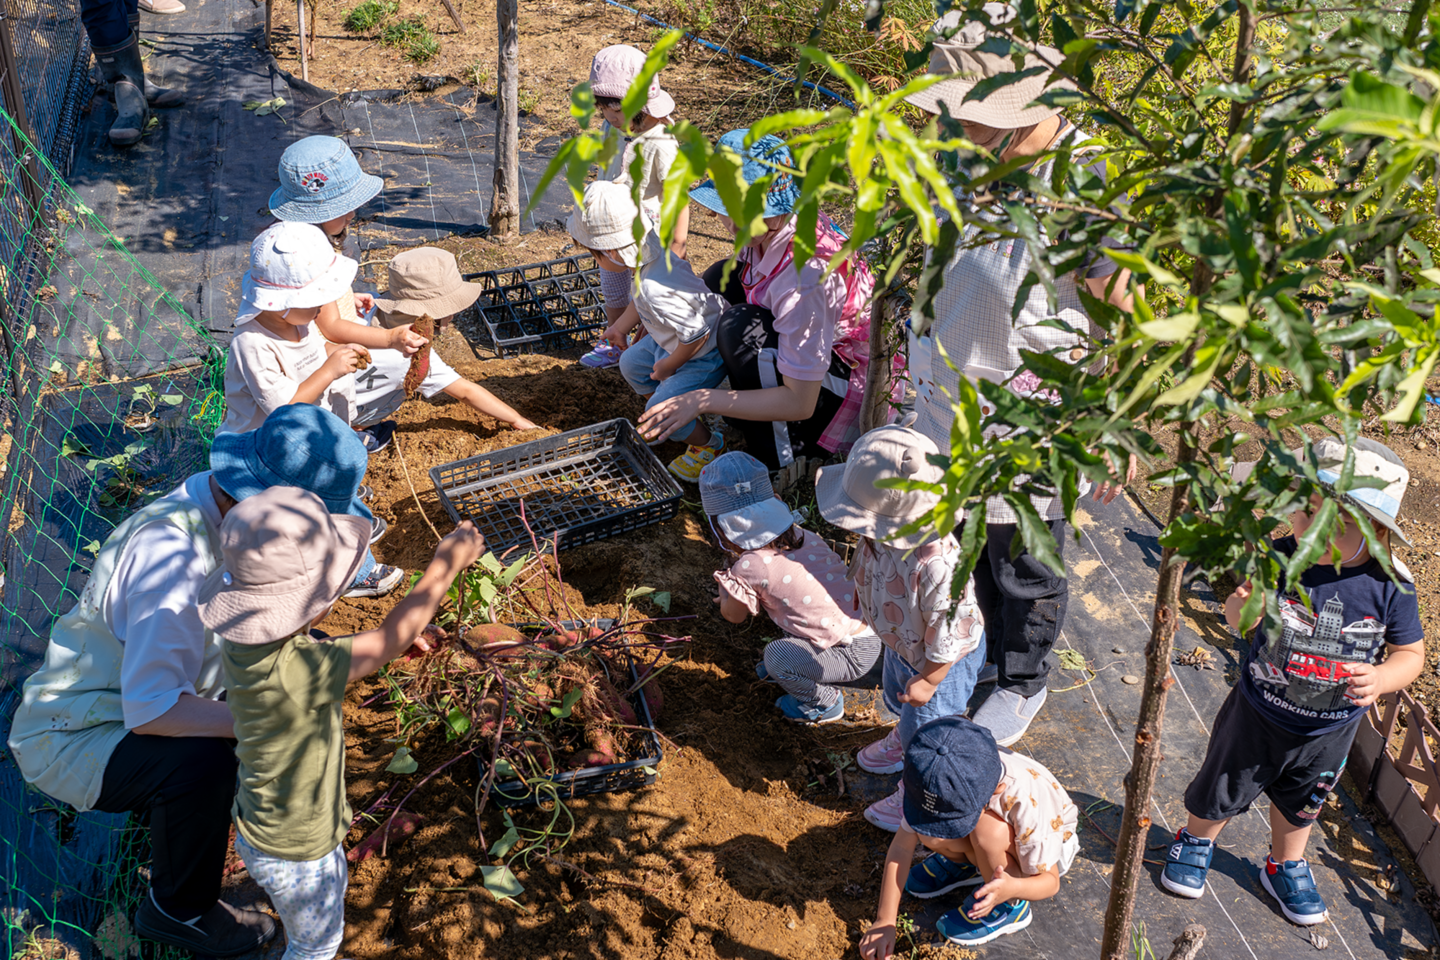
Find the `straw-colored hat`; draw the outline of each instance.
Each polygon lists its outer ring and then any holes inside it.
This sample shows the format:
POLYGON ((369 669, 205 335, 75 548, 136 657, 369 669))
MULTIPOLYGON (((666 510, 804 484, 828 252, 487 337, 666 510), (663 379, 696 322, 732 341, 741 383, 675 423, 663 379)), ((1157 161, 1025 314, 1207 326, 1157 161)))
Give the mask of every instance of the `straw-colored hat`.
POLYGON ((482 285, 463 280, 454 255, 441 248, 421 247, 400 253, 388 264, 388 288, 386 296, 374 298, 384 326, 399 326, 426 315, 435 318, 447 317, 470 307, 478 298, 483 289, 482 285))
POLYGON ((906 536, 897 536, 898 532, 930 511, 938 501, 938 495, 930 492, 877 487, 877 482, 888 479, 906 479, 939 484, 944 472, 928 460, 929 455, 938 455, 938 449, 933 441, 913 429, 896 425, 875 428, 858 439, 844 464, 822 467, 817 477, 815 495, 821 515, 834 525, 901 548, 917 547, 936 539, 936 532, 923 530, 906 536))

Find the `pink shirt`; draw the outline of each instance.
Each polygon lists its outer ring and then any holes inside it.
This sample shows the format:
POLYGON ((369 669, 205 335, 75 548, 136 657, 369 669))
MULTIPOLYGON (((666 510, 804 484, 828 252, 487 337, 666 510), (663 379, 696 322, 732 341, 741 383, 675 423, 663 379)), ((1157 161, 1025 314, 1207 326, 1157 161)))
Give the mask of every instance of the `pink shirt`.
POLYGON ((825 276, 829 258, 817 256, 806 262, 798 274, 794 267, 792 246, 798 218, 791 216, 771 240, 763 256, 747 245, 737 256, 748 303, 771 310, 775 318, 774 327, 778 335, 776 367, 784 377, 806 381, 823 381, 829 368, 837 331, 848 297, 846 277, 839 269, 825 276))
POLYGON ((752 616, 764 609, 775 624, 788 635, 806 640, 823 649, 851 642, 852 636, 864 627, 849 614, 854 602, 854 585, 847 580, 847 566, 814 532, 804 531, 804 539, 801 548, 789 551, 766 547, 742 553, 729 570, 718 571, 713 575, 724 593, 746 606, 752 616))

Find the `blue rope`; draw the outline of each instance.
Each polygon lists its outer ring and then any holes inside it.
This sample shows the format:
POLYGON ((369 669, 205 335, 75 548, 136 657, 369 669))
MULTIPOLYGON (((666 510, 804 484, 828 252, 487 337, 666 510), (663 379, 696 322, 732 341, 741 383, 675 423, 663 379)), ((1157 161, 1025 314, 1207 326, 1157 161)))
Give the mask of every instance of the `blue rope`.
MULTIPOLYGON (((787 77, 772 66, 747 56, 742 55, 686 31, 684 37, 710 50, 725 55, 775 76, 794 83, 795 77, 787 77)), ((648 23, 667 30, 679 29, 616 0, 604 0, 610 5, 634 14, 648 23)), ((854 103, 827 89, 808 81, 800 81, 802 86, 832 99, 850 109, 855 110, 854 103)))

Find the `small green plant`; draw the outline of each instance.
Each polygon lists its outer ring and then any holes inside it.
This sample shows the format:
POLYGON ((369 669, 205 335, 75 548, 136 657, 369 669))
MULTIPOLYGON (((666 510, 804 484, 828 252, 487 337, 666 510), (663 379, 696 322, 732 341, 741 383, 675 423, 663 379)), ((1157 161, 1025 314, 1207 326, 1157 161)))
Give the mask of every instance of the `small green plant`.
POLYGON ((410 42, 406 48, 404 56, 408 60, 418 65, 423 64, 434 58, 439 53, 440 44, 437 38, 427 31, 424 35, 418 37, 410 42))
POLYGON ((492 78, 489 66, 485 61, 477 58, 463 73, 463 80, 478 93, 487 91, 491 87, 492 78))
POLYGON ((386 22, 380 32, 380 41, 382 45, 404 51, 404 55, 413 62, 422 63, 432 58, 439 50, 439 43, 427 26, 423 17, 418 15, 386 22))
POLYGON ((915 937, 918 931, 918 926, 910 914, 902 913, 897 916, 896 923, 897 947, 899 939, 903 937, 909 944, 907 955, 912 958, 916 956, 920 946, 916 941, 915 937))
POLYGON ((531 89, 522 87, 518 92, 517 104, 519 112, 526 114, 533 114, 539 105, 541 100, 541 96, 539 92, 531 89))
POLYGON ((1135 960, 1156 960, 1156 956, 1146 934, 1146 924, 1142 921, 1132 927, 1131 938, 1131 944, 1135 960))
POLYGON ((352 32, 363 33, 373 30, 398 12, 398 0, 362 0, 364 1, 350 10, 343 22, 345 29, 352 32))

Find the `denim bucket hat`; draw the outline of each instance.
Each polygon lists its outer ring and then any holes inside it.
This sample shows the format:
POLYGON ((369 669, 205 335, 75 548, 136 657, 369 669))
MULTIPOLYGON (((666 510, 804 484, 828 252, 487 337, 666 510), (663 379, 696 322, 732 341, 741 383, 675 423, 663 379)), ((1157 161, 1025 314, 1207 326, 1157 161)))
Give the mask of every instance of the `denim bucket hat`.
POLYGON ((292 144, 283 153, 278 166, 280 187, 273 192, 269 202, 270 212, 280 220, 317 224, 326 222, 358 209, 378 194, 383 187, 383 179, 364 173, 349 146, 338 138, 327 136, 311 136, 292 144))
POLYGON ((238 502, 275 486, 293 486, 312 492, 320 498, 330 512, 372 519, 373 514, 356 495, 368 465, 368 453, 355 431, 341 419, 313 404, 295 403, 277 409, 254 431, 216 435, 211 447, 210 466, 218 486, 238 502))
POLYGON ((993 734, 964 717, 950 716, 927 722, 916 731, 905 751, 902 779, 904 818, 911 828, 922 835, 942 839, 958 839, 968 836, 974 829, 1003 776, 1003 767, 993 734))
MULTIPOLYGON (((728 132, 718 139, 717 147, 738 154, 742 157, 741 175, 747 184, 753 184, 764 176, 775 174, 775 178, 768 190, 762 216, 767 217, 781 216, 792 213, 801 193, 800 185, 788 170, 794 167, 793 156, 780 137, 769 135, 761 138, 747 150, 744 143, 749 130, 745 128, 728 132)), ((690 199, 718 213, 729 215, 712 179, 708 179, 689 191, 690 199)))

